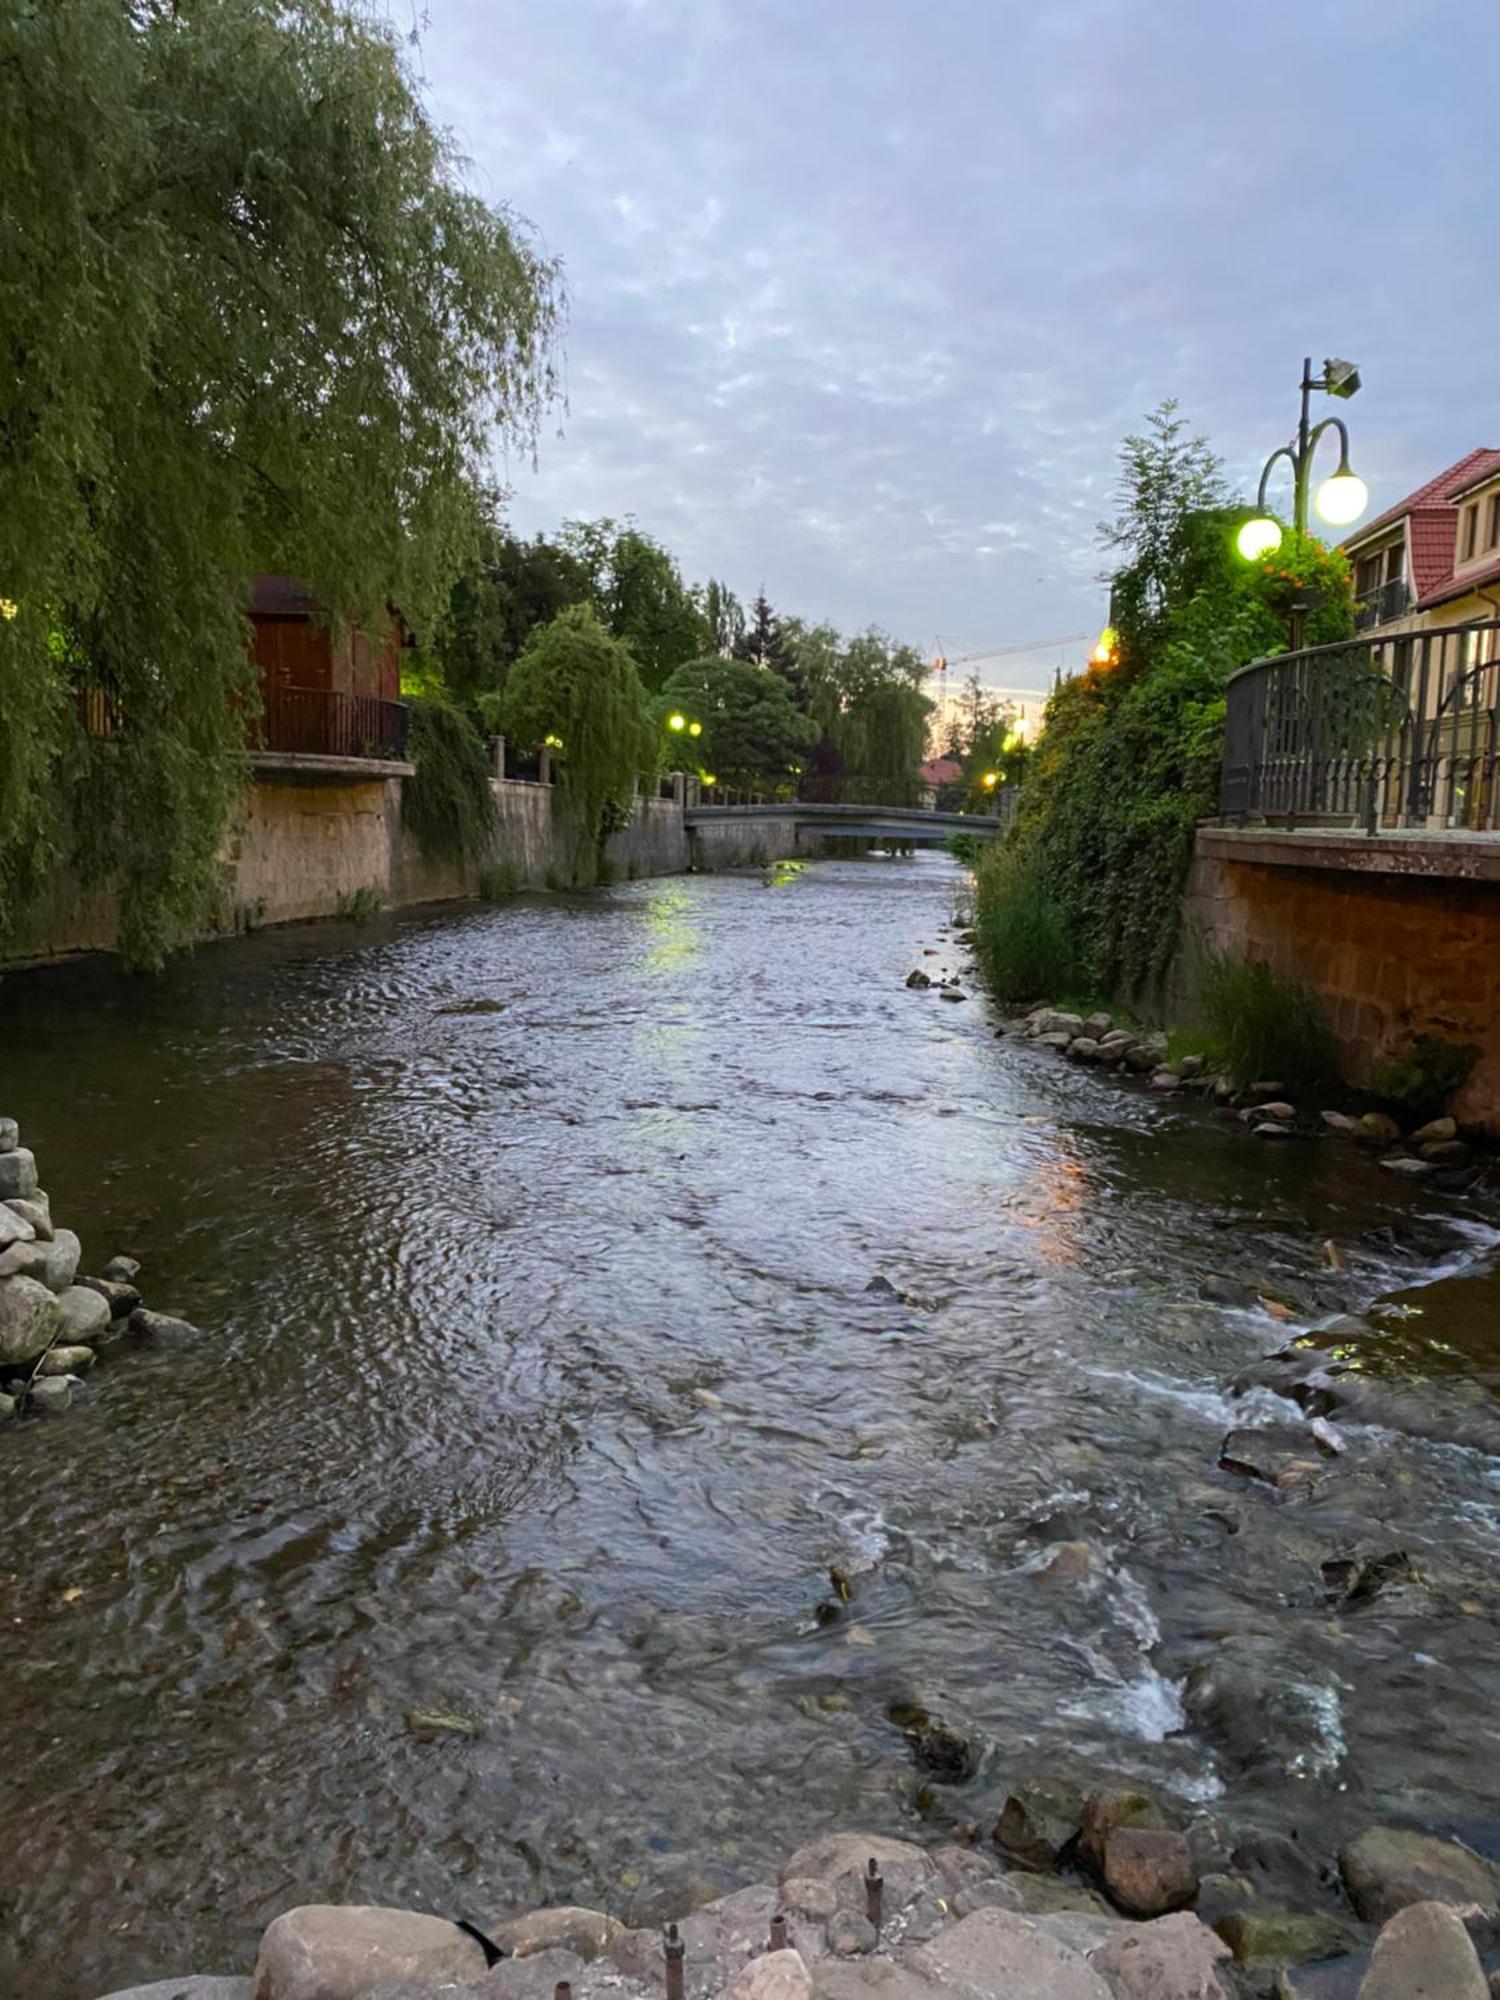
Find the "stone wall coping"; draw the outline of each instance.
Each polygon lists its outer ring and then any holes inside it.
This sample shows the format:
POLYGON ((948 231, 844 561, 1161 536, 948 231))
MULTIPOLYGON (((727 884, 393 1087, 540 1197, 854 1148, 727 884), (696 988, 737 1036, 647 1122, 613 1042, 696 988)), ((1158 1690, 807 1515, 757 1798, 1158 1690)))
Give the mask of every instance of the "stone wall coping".
POLYGON ((1445 829, 1391 829, 1373 836, 1352 830, 1322 826, 1287 828, 1206 823, 1197 828, 1199 850, 1222 860, 1263 865, 1477 882, 1500 882, 1500 833, 1445 829))
POLYGON ((378 758, 371 759, 305 752, 259 751, 251 753, 250 764, 254 775, 278 778, 346 779, 355 782, 368 783, 392 778, 403 779, 415 775, 415 765, 408 761, 378 758))

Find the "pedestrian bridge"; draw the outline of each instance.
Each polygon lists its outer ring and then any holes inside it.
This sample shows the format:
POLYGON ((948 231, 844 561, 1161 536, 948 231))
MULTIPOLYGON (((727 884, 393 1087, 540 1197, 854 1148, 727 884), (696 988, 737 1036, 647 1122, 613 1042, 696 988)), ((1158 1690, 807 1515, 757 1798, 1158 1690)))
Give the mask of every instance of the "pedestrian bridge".
POLYGON ((684 816, 689 832, 767 823, 789 826, 794 832, 920 845, 942 844, 954 833, 989 839, 1004 830, 1001 821, 995 816, 943 812, 927 809, 852 803, 826 804, 796 802, 768 803, 726 805, 687 805, 684 816))

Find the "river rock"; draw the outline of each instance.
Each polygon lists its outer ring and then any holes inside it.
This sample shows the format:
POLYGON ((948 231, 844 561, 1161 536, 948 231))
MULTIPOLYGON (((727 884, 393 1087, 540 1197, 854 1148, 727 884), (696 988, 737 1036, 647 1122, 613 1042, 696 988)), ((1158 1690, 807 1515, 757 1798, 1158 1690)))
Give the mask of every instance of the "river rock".
POLYGON ((1381 1923, 1413 1903, 1434 1902, 1461 1906, 1476 1905, 1492 1920, 1500 1906, 1500 1869, 1460 1843, 1405 1829, 1376 1826, 1363 1832, 1339 1849, 1339 1869, 1355 1911, 1367 1921, 1381 1923))
POLYGON ((1070 1046, 1074 1037, 1065 1033, 1047 1033, 1036 1038, 1039 1046, 1049 1048, 1059 1052, 1066 1052, 1070 1046))
POLYGON ((44 1377, 84 1373, 93 1365, 96 1358, 95 1350, 90 1345, 53 1345, 38 1362, 38 1375, 44 1377))
POLYGON ((1280 1964, 1310 1962, 1336 1957, 1350 1950, 1355 1940, 1347 1927, 1336 1919, 1319 1912, 1301 1912, 1257 1907, 1231 1913, 1220 1919, 1215 1929, 1239 1963, 1271 1962, 1280 1964))
POLYGON ((95 1292, 107 1303, 110 1319, 127 1318, 141 1303, 141 1294, 133 1284, 123 1281, 80 1275, 76 1283, 95 1292))
POLYGON ((873 1924, 856 1910, 837 1910, 827 1923, 826 1932, 827 1950, 835 1956, 849 1957, 874 1950, 878 1941, 878 1934, 873 1924))
POLYGON ((1219 1451, 1218 1464, 1223 1470, 1278 1486, 1287 1480, 1290 1472, 1318 1462, 1322 1448, 1315 1433, 1305 1427, 1273 1424, 1234 1430, 1226 1434, 1219 1451))
POLYGON ((813 1921, 825 1923, 832 1917, 838 1906, 834 1891, 826 1882, 794 1878, 780 1884, 780 1903, 783 1910, 792 1915, 801 1915, 813 1921))
POLYGON ((1193 1081, 1202 1076, 1206 1067, 1206 1058, 1201 1054, 1190 1054, 1179 1059, 1173 1066, 1179 1077, 1185 1081, 1193 1081))
POLYGON ((16 1399, 8 1394, 0 1391, 0 1421, 7 1421, 14 1417, 16 1408, 16 1399))
POLYGON ((108 1259, 102 1268, 101 1275, 104 1279, 117 1282, 132 1282, 139 1274, 141 1267, 139 1260, 124 1255, 116 1255, 108 1259))
POLYGON ((53 1234, 49 1200, 44 1191, 38 1189, 35 1195, 28 1199, 12 1199, 4 1203, 4 1207, 23 1220, 30 1222, 37 1237, 43 1240, 50 1240, 53 1234))
POLYGON ((1087 1035, 1079 1035, 1069 1045, 1066 1052, 1070 1060, 1077 1062, 1096 1062, 1099 1055, 1099 1044, 1097 1040, 1087 1035))
POLYGON ((1008 1795, 992 1836, 1001 1848, 1034 1867, 1051 1868, 1076 1841, 1081 1830, 1084 1802, 1080 1789, 1064 1779, 1041 1775, 1022 1780, 1008 1795))
POLYGON ((1474 1946, 1459 1916, 1446 1903, 1429 1901, 1409 1905, 1386 1922, 1374 1946, 1370 1966, 1358 1990, 1359 2000, 1488 2000, 1489 1988, 1474 1946))
POLYGON ((1186 1835, 1174 1830, 1125 1825, 1112 1828, 1106 1837, 1103 1870, 1106 1888, 1115 1904, 1133 1916, 1151 1918, 1190 1908, 1198 1892, 1198 1870, 1186 1835))
POLYGON ((928 1855, 919 1846, 865 1833, 832 1833, 802 1847, 789 1859, 781 1873, 781 1882, 809 1880, 822 1883, 833 1891, 837 1907, 865 1911, 864 1879, 868 1861, 873 1858, 884 1882, 883 1915, 887 1918, 906 1908, 934 1878, 936 1872, 928 1855))
POLYGON ((1115 1068, 1120 1065, 1130 1044, 1128 1038, 1122 1042, 1099 1042, 1092 1059, 1097 1066, 1107 1068, 1115 1068))
POLYGON ((930 987, 932 982, 929 976, 919 968, 914 968, 907 976, 905 982, 906 987, 914 989, 925 989, 930 987))
POLYGON ((553 1947, 522 1958, 508 1958, 493 1966, 477 1983, 458 1985, 445 1978, 435 1981, 428 1975, 413 1983, 403 1979, 390 1986, 383 1983, 371 1991, 366 2000, 383 2000, 387 1993, 395 2000, 459 2000, 553 2000, 558 1982, 565 1982, 576 1990, 582 1985, 588 1968, 583 1960, 572 1952, 553 1947))
POLYGON ((51 1414, 61 1413, 71 1405, 75 1390, 82 1386, 72 1374, 41 1376, 31 1384, 29 1404, 36 1410, 51 1414))
POLYGON ((44 1283, 34 1276, 16 1275, 0 1279, 0 1365, 18 1366, 33 1360, 48 1347, 57 1330, 59 1314, 56 1298, 44 1283))
POLYGON ((1293 1136, 1292 1127, 1284 1122, 1275 1122, 1258 1118, 1251 1128, 1252 1136, 1263 1138, 1283 1139, 1293 1136))
POLYGON ((1168 1823, 1160 1804, 1147 1793, 1134 1787, 1098 1787, 1086 1796, 1081 1814, 1078 1848, 1081 1859, 1102 1878, 1108 1838, 1113 1829, 1131 1826, 1163 1829, 1168 1823))
POLYGON ((943 1001, 960 1002, 966 1001, 968 995, 954 985, 945 984, 941 987, 939 996, 943 1001))
POLYGON ((361 2000, 380 1982, 400 1979, 475 1980, 487 1969, 481 1945, 450 1921, 420 1913, 367 1906, 308 1905, 295 1908, 276 1918, 262 1936, 253 1979, 254 2000, 361 2000))
POLYGON ((1434 1165, 1453 1165, 1465 1161, 1469 1155, 1469 1149, 1463 1141, 1456 1139, 1442 1141, 1434 1141, 1421 1144, 1419 1151, 1422 1160, 1434 1165))
POLYGON ((53 1292, 60 1294, 73 1285, 81 1253, 81 1246, 78 1236, 69 1229, 55 1229, 51 1241, 47 1243, 48 1263, 45 1282, 53 1292))
POLYGON ((0 1117, 0 1154, 14 1150, 19 1145, 19 1128, 16 1120, 8 1116, 0 1117))
POLYGON ((34 1196, 39 1184, 34 1156, 29 1149, 14 1144, 9 1150, 0 1151, 0 1200, 29 1199, 34 1196))
POLYGON ((123 1989, 103 1997, 103 2000, 253 2000, 253 1985, 249 1978, 221 1976, 186 1976, 123 1989))
POLYGON ((1409 1143, 1416 1146, 1432 1143, 1453 1141, 1458 1135, 1457 1121, 1452 1116, 1441 1116, 1428 1121, 1409 1135, 1409 1143))
POLYGON ((48 1246, 43 1240, 14 1241, 0 1252, 0 1278, 23 1276, 45 1283, 48 1266, 48 1246))
POLYGON ((616 1919, 604 1913, 576 1906, 561 1906, 537 1910, 490 1930, 494 1942, 520 1959, 554 1949, 569 1951, 587 1963, 600 1956, 624 1927, 616 1919))
POLYGON ((1382 1158, 1379 1163, 1382 1169, 1407 1179, 1414 1180, 1430 1176, 1436 1170, 1433 1162, 1406 1155, 1391 1155, 1382 1158))
POLYGON ((14 1244, 33 1242, 37 1236, 36 1227, 17 1208, 7 1203, 0 1206, 0 1251, 14 1244))
POLYGON ((1363 1114, 1358 1121, 1361 1135, 1366 1142, 1378 1146, 1389 1146, 1400 1140, 1400 1127, 1393 1118, 1381 1112, 1371 1111, 1363 1114))
POLYGON ((993 2000, 1021 2000, 1021 1996, 1038 1996, 1040 2000, 1114 2000, 1109 1987, 1083 1956, 1061 1944, 1027 1918, 1008 1911, 985 1909, 968 1916, 931 1941, 906 1953, 905 1962, 940 1986, 993 2000))
POLYGON ((199 1329, 185 1320, 137 1306, 130 1314, 128 1323, 131 1333, 142 1339, 170 1344, 197 1340, 200 1336, 199 1329))
POLYGON ((805 1961, 795 1948, 761 1954, 743 1967, 724 1988, 722 2000, 811 2000, 813 1988, 805 1961))
POLYGON ((1325 1109, 1320 1112, 1320 1120, 1326 1130, 1334 1135, 1355 1139, 1363 1137, 1364 1131, 1360 1119, 1332 1109, 1325 1109))
POLYGON ((939 1783, 963 1784, 976 1773, 979 1760, 978 1751, 969 1734, 947 1719, 932 1714, 916 1702, 896 1701, 888 1709, 889 1718, 902 1730, 917 1766, 939 1783))
POLYGON ((1172 1070, 1165 1068, 1158 1068, 1151 1074, 1148 1088, 1159 1094, 1174 1094, 1179 1088, 1179 1079, 1172 1070))
POLYGON ((1083 1018, 1074 1013, 1047 1008, 1033 1018, 1034 1024, 1031 1031, 1038 1038, 1053 1035, 1064 1035, 1070 1040, 1084 1032, 1083 1018))
MULTIPOLYGON (((1182 1702, 1189 1725, 1217 1746, 1224 1759, 1246 1772, 1307 1779, 1330 1771, 1338 1755, 1336 1743, 1330 1741, 1327 1689, 1289 1675, 1283 1651, 1274 1638, 1245 1635, 1219 1641, 1209 1658, 1190 1669, 1183 1683, 1182 1702)), ((1236 1873, 1248 1870, 1236 1862, 1236 1873)))
POLYGON ((58 1295, 60 1327, 59 1338, 64 1341, 86 1342, 109 1326, 111 1316, 108 1304, 98 1292, 85 1286, 72 1285, 58 1295))
POLYGON ((1232 1957, 1225 1943, 1197 1917, 1182 1912, 1137 1925, 1124 1926, 1089 1958, 1092 1967, 1106 1979, 1118 2000, 1228 2000, 1227 1990, 1216 1969, 1232 1957))

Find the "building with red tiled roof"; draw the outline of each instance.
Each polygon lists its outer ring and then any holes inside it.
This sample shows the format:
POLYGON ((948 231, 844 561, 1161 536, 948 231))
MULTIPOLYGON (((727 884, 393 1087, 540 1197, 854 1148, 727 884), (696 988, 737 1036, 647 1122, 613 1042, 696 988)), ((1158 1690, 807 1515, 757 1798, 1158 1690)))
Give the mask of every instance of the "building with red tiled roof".
POLYGON ((1500 617, 1500 449, 1481 446, 1347 537, 1343 545, 1353 569, 1358 629, 1386 633, 1500 617))

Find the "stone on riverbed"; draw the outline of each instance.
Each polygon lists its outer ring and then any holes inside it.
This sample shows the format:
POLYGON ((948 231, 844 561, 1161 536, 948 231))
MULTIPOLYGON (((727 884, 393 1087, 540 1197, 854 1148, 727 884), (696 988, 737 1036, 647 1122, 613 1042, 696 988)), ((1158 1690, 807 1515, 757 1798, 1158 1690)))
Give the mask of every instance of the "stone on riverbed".
POLYGON ((1191 1907, 1198 1891, 1198 1871, 1187 1836, 1174 1830, 1125 1825, 1111 1829, 1105 1841, 1104 1880, 1110 1896, 1117 1906, 1135 1917, 1159 1917, 1191 1907))
POLYGON ((1136 1788, 1117 1786, 1097 1788, 1088 1794, 1084 1802, 1080 1821, 1079 1852, 1084 1862, 1098 1875, 1103 1876, 1108 1838, 1114 1829, 1129 1827, 1162 1828, 1168 1824, 1160 1805, 1148 1794, 1136 1788))
POLYGON ((8 1150, 0 1151, 0 1200, 29 1199, 35 1195, 39 1184, 34 1154, 28 1149, 15 1145, 8 1150))
POLYGON ((481 1945, 448 1920, 414 1912, 366 1906, 309 1905, 295 1908, 274 1919, 261 1939, 253 1981, 254 2000, 361 2000, 382 1982, 401 1979, 459 1982, 478 1979, 487 1969, 481 1945))
POLYGON ((31 1384, 30 1405, 38 1411, 55 1414, 67 1409, 73 1400, 74 1391, 82 1386, 76 1377, 70 1374, 48 1376, 44 1375, 31 1384))
POLYGON ((1330 1132, 1336 1135, 1356 1139, 1364 1136, 1361 1121, 1357 1118, 1335 1110, 1325 1109, 1320 1114, 1321 1123, 1330 1132))
POLYGON ((1224 1942, 1195 1916, 1181 1912, 1137 1925, 1121 1925, 1106 1943, 1090 1955, 1091 1966, 1107 1980, 1117 2000, 1228 2000, 1228 1991, 1216 1969, 1232 1957, 1224 1942))
POLYGON ((1275 1964, 1310 1962, 1333 1958, 1349 1951, 1356 1940, 1347 1926, 1335 1918, 1319 1912, 1305 1912, 1256 1907, 1234 1912, 1220 1919, 1215 1927, 1238 1963, 1268 1962, 1275 1964))
POLYGON ((131 1332, 139 1338, 168 1344, 198 1339, 200 1335, 197 1327, 185 1320, 138 1306, 131 1312, 128 1323, 131 1332))
POLYGON ((1458 1129, 1456 1120, 1450 1116, 1442 1116, 1429 1121, 1411 1133, 1409 1143, 1419 1147, 1425 1144, 1452 1141, 1457 1137, 1458 1129))
POLYGON ((45 1282, 53 1292, 60 1294, 73 1285, 81 1253, 81 1246, 78 1236, 69 1229, 55 1229, 51 1240, 46 1246, 48 1255, 45 1282))
POLYGON ((1029 1018, 1029 1032, 1038 1038, 1054 1035, 1064 1035, 1070 1040, 1084 1032, 1083 1018, 1074 1013, 1049 1008, 1041 1010, 1029 1018))
POLYGON ((59 1338, 66 1342, 86 1342, 109 1326, 111 1315, 109 1305, 98 1292, 86 1286, 71 1285, 58 1296, 60 1329, 59 1338))
POLYGON ((810 2000, 813 1988, 806 1964, 797 1950, 787 1949, 760 1955, 740 1970, 724 1990, 723 2000, 810 2000))
POLYGON ((253 2000, 253 1985, 249 1978, 221 1976, 197 1976, 166 1980, 122 1990, 103 1996, 103 2000, 253 2000))
POLYGON ((1099 1052, 1099 1044, 1097 1040, 1087 1035, 1082 1035, 1073 1039, 1069 1045, 1066 1052, 1070 1060, 1077 1062, 1094 1062, 1098 1060, 1099 1052))
POLYGON ((905 982, 906 987, 914 989, 922 989, 929 988, 932 982, 929 976, 919 968, 914 968, 907 976, 905 982))
POLYGON ((1276 1486, 1291 1482, 1291 1477, 1319 1463, 1322 1446, 1314 1431, 1294 1425, 1270 1425, 1237 1429, 1226 1434, 1217 1459, 1221 1469, 1276 1486))
POLYGON ((43 1240, 13 1241, 0 1252, 0 1278, 23 1276, 45 1283, 48 1266, 48 1246, 43 1240))
POLYGON ((41 1378, 83 1373, 95 1363, 95 1349, 84 1344, 69 1345, 55 1345, 47 1351, 38 1364, 38 1373, 41 1378))
POLYGON ((1375 1943, 1370 1966, 1358 1990, 1359 2000, 1488 2000, 1490 1990, 1474 1946, 1458 1914, 1442 1902, 1420 1902, 1404 1908, 1386 1923, 1375 1943))
POLYGON ((10 1199, 2 1205, 21 1220, 31 1223, 37 1237, 43 1240, 51 1240, 53 1233, 49 1199, 43 1190, 39 1189, 31 1199, 10 1199))
POLYGON ((1382 1158, 1379 1164, 1385 1170, 1411 1180, 1428 1177, 1436 1170, 1433 1162, 1405 1155, 1393 1155, 1382 1158))
POLYGON ((130 1283, 139 1275, 141 1267, 139 1260, 123 1255, 114 1255, 102 1267, 101 1276, 108 1281, 130 1283))
POLYGON ((79 1286, 88 1288, 98 1294, 108 1306, 110 1319, 127 1318, 141 1303, 141 1294, 134 1285, 125 1281, 81 1276, 76 1280, 79 1286))
POLYGON ((1430 1902, 1479 1907, 1492 1921, 1500 1907, 1500 1869, 1464 1845, 1431 1835, 1398 1828, 1376 1827, 1368 1829, 1339 1849, 1339 1868, 1351 1902, 1359 1916, 1371 1922, 1384 1922, 1409 1904, 1430 1902))
POLYGON ((19 1128, 16 1120, 8 1116, 0 1117, 0 1153, 7 1152, 15 1149, 19 1142, 19 1128))
POLYGON ((32 1242, 37 1234, 34 1224, 9 1204, 0 1205, 0 1251, 14 1244, 32 1242))
POLYGON ((57 1331, 59 1316, 57 1300, 45 1284, 34 1276, 15 1275, 0 1278, 0 1365, 19 1366, 33 1360, 47 1348, 57 1331))
POLYGON ((934 1864, 924 1850, 909 1843, 862 1833, 832 1833, 797 1850, 781 1871, 781 1882, 818 1881, 832 1890, 838 1907, 865 1911, 864 1879, 868 1861, 873 1858, 884 1882, 883 1913, 889 1918, 912 1903, 935 1876, 934 1864))
POLYGON ((567 1950, 588 1963, 600 1956, 625 1927, 618 1920, 602 1912, 575 1906, 561 1906, 537 1910, 495 1928, 490 1934, 496 1944, 520 1958, 555 1949, 567 1950))
POLYGON ((1114 2000, 1110 1988, 1083 1956, 1060 1943, 1027 1918, 1004 1910, 986 1909, 975 1912, 928 1943, 905 1953, 906 1964, 939 1986, 997 2000, 1031 2000, 1114 2000))
POLYGON ((1079 1836, 1085 1802, 1079 1788, 1065 1780, 1042 1776, 1022 1779, 1007 1797, 992 1836, 998 1846, 1036 1868, 1053 1867, 1079 1836))
POLYGON ((1379 1146, 1392 1145, 1400 1139, 1400 1128, 1396 1121, 1386 1114, 1373 1111, 1362 1114, 1358 1122, 1361 1136, 1368 1143, 1379 1146))

